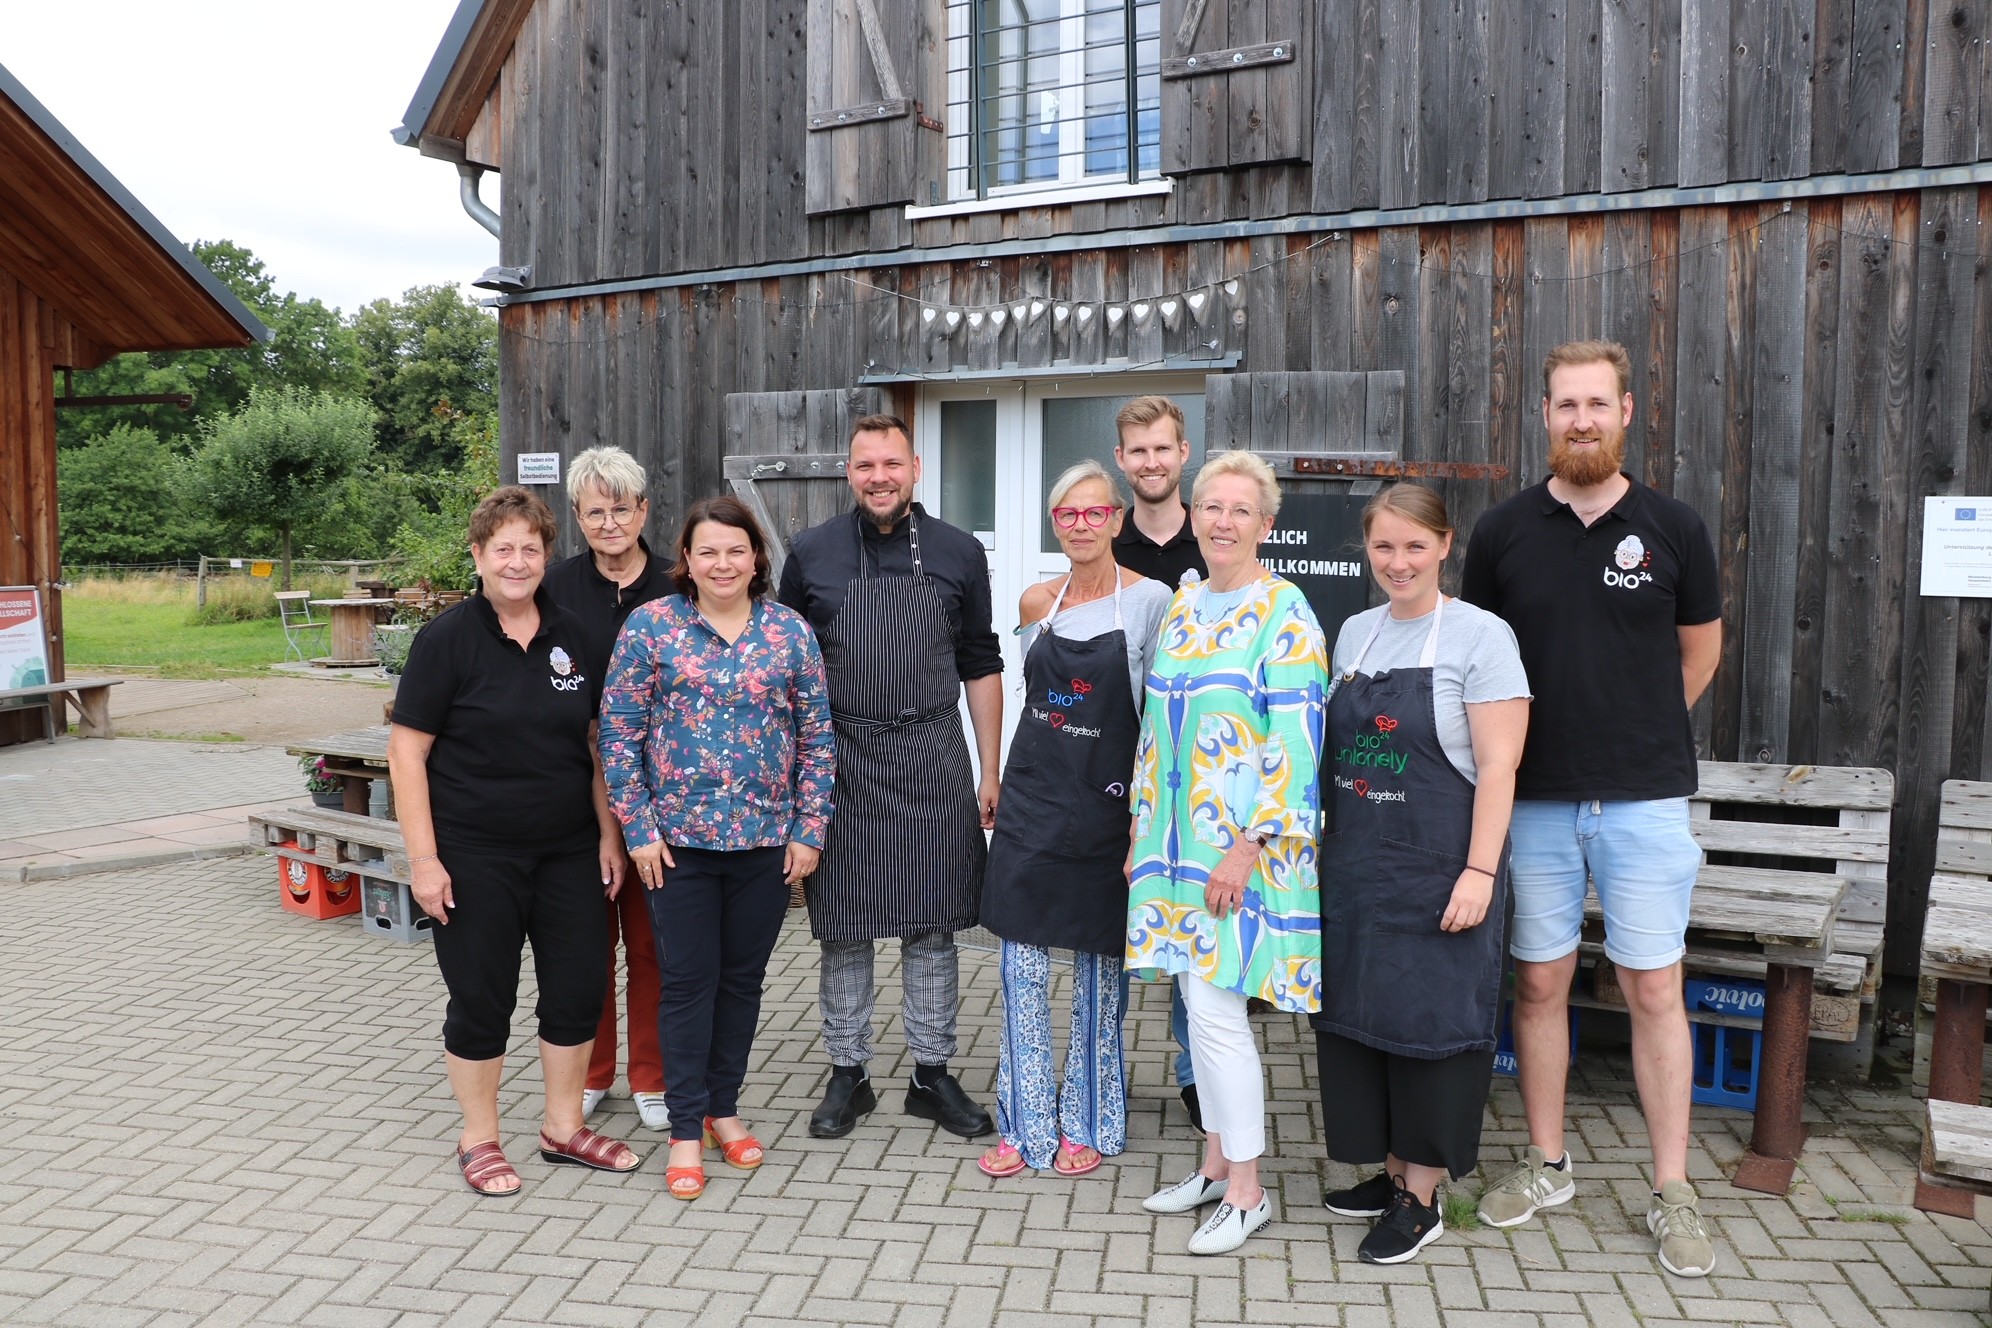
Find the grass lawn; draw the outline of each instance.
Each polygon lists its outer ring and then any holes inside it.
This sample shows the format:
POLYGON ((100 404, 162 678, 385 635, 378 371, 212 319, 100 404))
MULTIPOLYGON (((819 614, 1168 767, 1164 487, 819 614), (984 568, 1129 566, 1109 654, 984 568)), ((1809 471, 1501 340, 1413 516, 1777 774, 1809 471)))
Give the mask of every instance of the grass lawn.
POLYGON ((191 583, 167 581, 85 581, 64 592, 62 603, 66 638, 65 663, 70 674, 130 667, 157 668, 162 676, 176 678, 209 678, 262 673, 284 657, 285 641, 277 618, 195 625, 189 620, 195 596, 191 583))

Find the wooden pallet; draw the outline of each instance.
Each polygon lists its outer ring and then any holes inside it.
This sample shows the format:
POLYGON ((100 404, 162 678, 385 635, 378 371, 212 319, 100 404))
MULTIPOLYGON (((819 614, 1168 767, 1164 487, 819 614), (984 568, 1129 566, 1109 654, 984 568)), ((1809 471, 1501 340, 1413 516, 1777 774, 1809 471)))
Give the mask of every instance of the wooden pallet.
POLYGON ((350 871, 365 869, 370 876, 411 884, 411 870, 398 822, 339 811, 300 808, 259 813, 249 816, 250 838, 254 846, 331 869, 350 871))

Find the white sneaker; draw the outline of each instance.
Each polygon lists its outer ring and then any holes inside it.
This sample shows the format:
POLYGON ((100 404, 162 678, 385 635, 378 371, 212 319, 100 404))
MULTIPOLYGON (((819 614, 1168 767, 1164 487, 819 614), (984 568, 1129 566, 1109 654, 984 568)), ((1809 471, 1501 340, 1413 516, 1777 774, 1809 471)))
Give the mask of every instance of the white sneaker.
POLYGON ((1227 1202, 1221 1204, 1217 1210, 1191 1237, 1186 1248, 1194 1255, 1211 1255, 1228 1253, 1239 1249, 1249 1236, 1269 1223, 1271 1214, 1269 1193, 1263 1193, 1258 1204, 1249 1209, 1240 1209, 1227 1202))
POLYGON ((1698 1194, 1686 1180, 1667 1183, 1652 1201, 1647 1216, 1648 1229, 1658 1240, 1660 1262, 1667 1271, 1681 1277, 1704 1277, 1712 1270, 1714 1255, 1712 1244, 1698 1210, 1698 1194))
POLYGON ((666 1103, 665 1093, 659 1092, 632 1092, 632 1097, 644 1126, 653 1131, 664 1131, 670 1128, 670 1116, 666 1103))
POLYGON ((590 1089, 584 1089, 582 1103, 584 1119, 591 1117, 608 1095, 608 1089, 590 1089))
POLYGON ((1161 1190, 1143 1200, 1142 1207, 1152 1213, 1169 1214, 1190 1212, 1221 1197, 1229 1184, 1226 1179, 1210 1179, 1198 1173, 1193 1173, 1187 1178, 1161 1190))

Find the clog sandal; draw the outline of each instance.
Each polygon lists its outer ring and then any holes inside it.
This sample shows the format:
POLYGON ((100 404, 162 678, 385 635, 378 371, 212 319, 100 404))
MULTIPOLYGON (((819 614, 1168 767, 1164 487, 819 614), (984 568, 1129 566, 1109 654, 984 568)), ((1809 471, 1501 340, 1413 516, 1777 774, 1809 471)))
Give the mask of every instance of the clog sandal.
POLYGON ((753 1170, 761 1165, 765 1156, 765 1151, 759 1141, 750 1133, 739 1139, 728 1141, 719 1138, 714 1128, 714 1118, 706 1117, 703 1121, 705 1146, 719 1149, 723 1158, 728 1165, 741 1170, 753 1170))
POLYGON ((633 1173, 640 1165, 640 1158, 623 1143, 605 1137, 583 1127, 563 1144, 550 1139, 542 1129, 539 1139, 542 1159, 551 1164, 576 1165, 613 1173, 633 1173))
POLYGON ((1027 1162, 1017 1149, 1006 1141, 1000 1142, 983 1153, 977 1164, 981 1171, 994 1178, 1010 1177, 1028 1169, 1027 1162))
POLYGON ((1079 1145, 1061 1136, 1060 1143, 1051 1168, 1060 1176, 1073 1177, 1085 1175, 1099 1168, 1103 1156, 1091 1146, 1079 1145))
POLYGON ((465 1150, 459 1149, 454 1156, 466 1182, 474 1192, 487 1197, 512 1197, 522 1188, 518 1174, 506 1158, 498 1141, 487 1141, 465 1150), (508 1178, 514 1182, 510 1188, 496 1188, 493 1183, 508 1178))

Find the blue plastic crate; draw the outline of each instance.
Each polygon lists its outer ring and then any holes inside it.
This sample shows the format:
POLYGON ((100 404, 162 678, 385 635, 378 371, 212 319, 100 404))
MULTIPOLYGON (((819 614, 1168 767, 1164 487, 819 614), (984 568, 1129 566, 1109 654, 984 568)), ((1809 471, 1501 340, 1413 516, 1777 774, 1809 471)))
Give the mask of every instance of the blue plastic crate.
POLYGON ((1761 1030, 1692 1023, 1693 1050, 1692 1100, 1697 1103, 1754 1110, 1757 1098, 1761 1066, 1762 1040, 1761 1030))
MULTIPOLYGON (((1512 1000, 1504 1003, 1500 1024, 1500 1030, 1493 1062, 1493 1073, 1513 1077, 1518 1073, 1511 1025, 1512 1019, 1512 1000)), ((1570 1038, 1570 1063, 1574 1064, 1577 1054, 1580 1011, 1572 1006, 1569 1010, 1570 1038)))
POLYGON ((1685 1007, 1690 1011, 1703 1011, 1762 1019, 1766 1009, 1766 990, 1764 982, 1735 978, 1713 978, 1689 975, 1684 981, 1685 1007))

